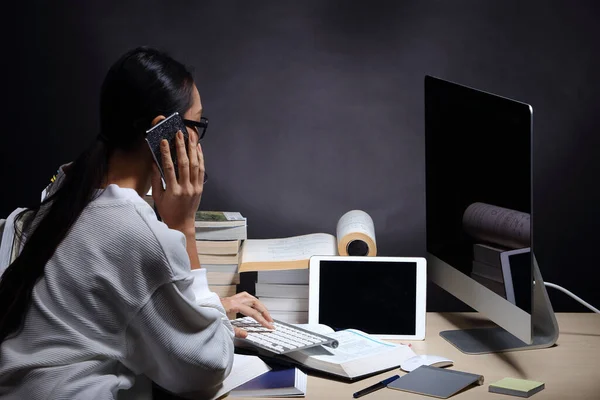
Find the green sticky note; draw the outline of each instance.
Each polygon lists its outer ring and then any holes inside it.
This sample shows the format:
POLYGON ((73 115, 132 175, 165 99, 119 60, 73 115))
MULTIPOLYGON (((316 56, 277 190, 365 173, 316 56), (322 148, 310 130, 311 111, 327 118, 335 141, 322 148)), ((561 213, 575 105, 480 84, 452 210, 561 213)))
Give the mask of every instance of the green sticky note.
POLYGON ((511 378, 505 378, 489 385, 489 392, 504 394, 522 397, 529 397, 545 388, 544 382, 511 378))

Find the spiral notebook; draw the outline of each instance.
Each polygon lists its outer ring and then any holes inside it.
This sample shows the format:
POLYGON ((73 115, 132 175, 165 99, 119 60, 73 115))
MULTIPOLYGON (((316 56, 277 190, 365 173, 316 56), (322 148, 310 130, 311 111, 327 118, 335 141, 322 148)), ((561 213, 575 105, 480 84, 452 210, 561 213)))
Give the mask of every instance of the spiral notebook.
POLYGON ((484 380, 484 376, 460 371, 445 369, 423 365, 389 384, 388 388, 410 392, 445 399, 450 397, 462 390, 475 385, 482 385, 484 380))

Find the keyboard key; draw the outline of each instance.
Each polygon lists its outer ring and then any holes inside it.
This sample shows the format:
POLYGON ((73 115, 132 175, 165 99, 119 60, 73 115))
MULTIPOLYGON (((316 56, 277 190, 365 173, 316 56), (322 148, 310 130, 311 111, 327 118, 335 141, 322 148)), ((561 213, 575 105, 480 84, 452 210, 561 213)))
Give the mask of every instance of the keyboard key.
POLYGON ((321 345, 327 345, 331 347, 337 347, 337 341, 326 336, 316 334, 281 321, 274 321, 273 325, 276 329, 269 329, 264 327, 251 317, 243 317, 229 321, 233 326, 244 329, 249 333, 246 339, 235 339, 252 346, 264 349, 272 353, 281 354, 289 352, 321 345))

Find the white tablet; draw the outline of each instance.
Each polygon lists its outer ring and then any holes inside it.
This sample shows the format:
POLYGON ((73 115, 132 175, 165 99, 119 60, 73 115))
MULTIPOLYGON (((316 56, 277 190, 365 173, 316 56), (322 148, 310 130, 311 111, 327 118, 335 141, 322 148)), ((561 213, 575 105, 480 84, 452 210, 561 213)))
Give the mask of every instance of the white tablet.
POLYGON ((309 306, 308 319, 310 324, 318 323, 326 325, 337 331, 350 328, 357 329, 382 339, 423 340, 425 336, 426 314, 426 258, 382 257, 329 256, 314 256, 310 258, 309 277, 309 306))

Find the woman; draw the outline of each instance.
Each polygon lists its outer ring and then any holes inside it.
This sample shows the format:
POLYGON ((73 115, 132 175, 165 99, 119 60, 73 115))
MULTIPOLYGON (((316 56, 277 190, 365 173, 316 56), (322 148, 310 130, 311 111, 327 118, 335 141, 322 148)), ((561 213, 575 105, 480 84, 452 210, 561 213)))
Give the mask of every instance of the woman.
POLYGON ((102 87, 100 103, 101 133, 91 147, 64 170, 40 208, 19 216, 26 222, 20 238, 25 243, 19 255, 3 274, 0 283, 0 396, 9 399, 81 399, 150 398, 150 379, 170 392, 208 396, 216 392, 232 367, 234 334, 243 337, 245 333, 233 329, 226 316, 230 312, 239 312, 253 317, 267 327, 272 327, 270 314, 257 299, 245 293, 221 300, 208 289, 205 271, 200 268, 195 242, 194 215, 199 206, 204 180, 204 157, 197 137, 205 127, 201 122, 202 104, 191 74, 184 66, 161 52, 148 48, 138 48, 127 53, 110 68, 102 87), (179 179, 175 174, 166 140, 161 145, 166 186, 163 190, 160 173, 144 140, 146 130, 177 110, 185 118, 189 136, 187 151, 180 131, 176 138, 179 179), (162 222, 158 221, 153 211, 142 198, 150 187, 162 222))

